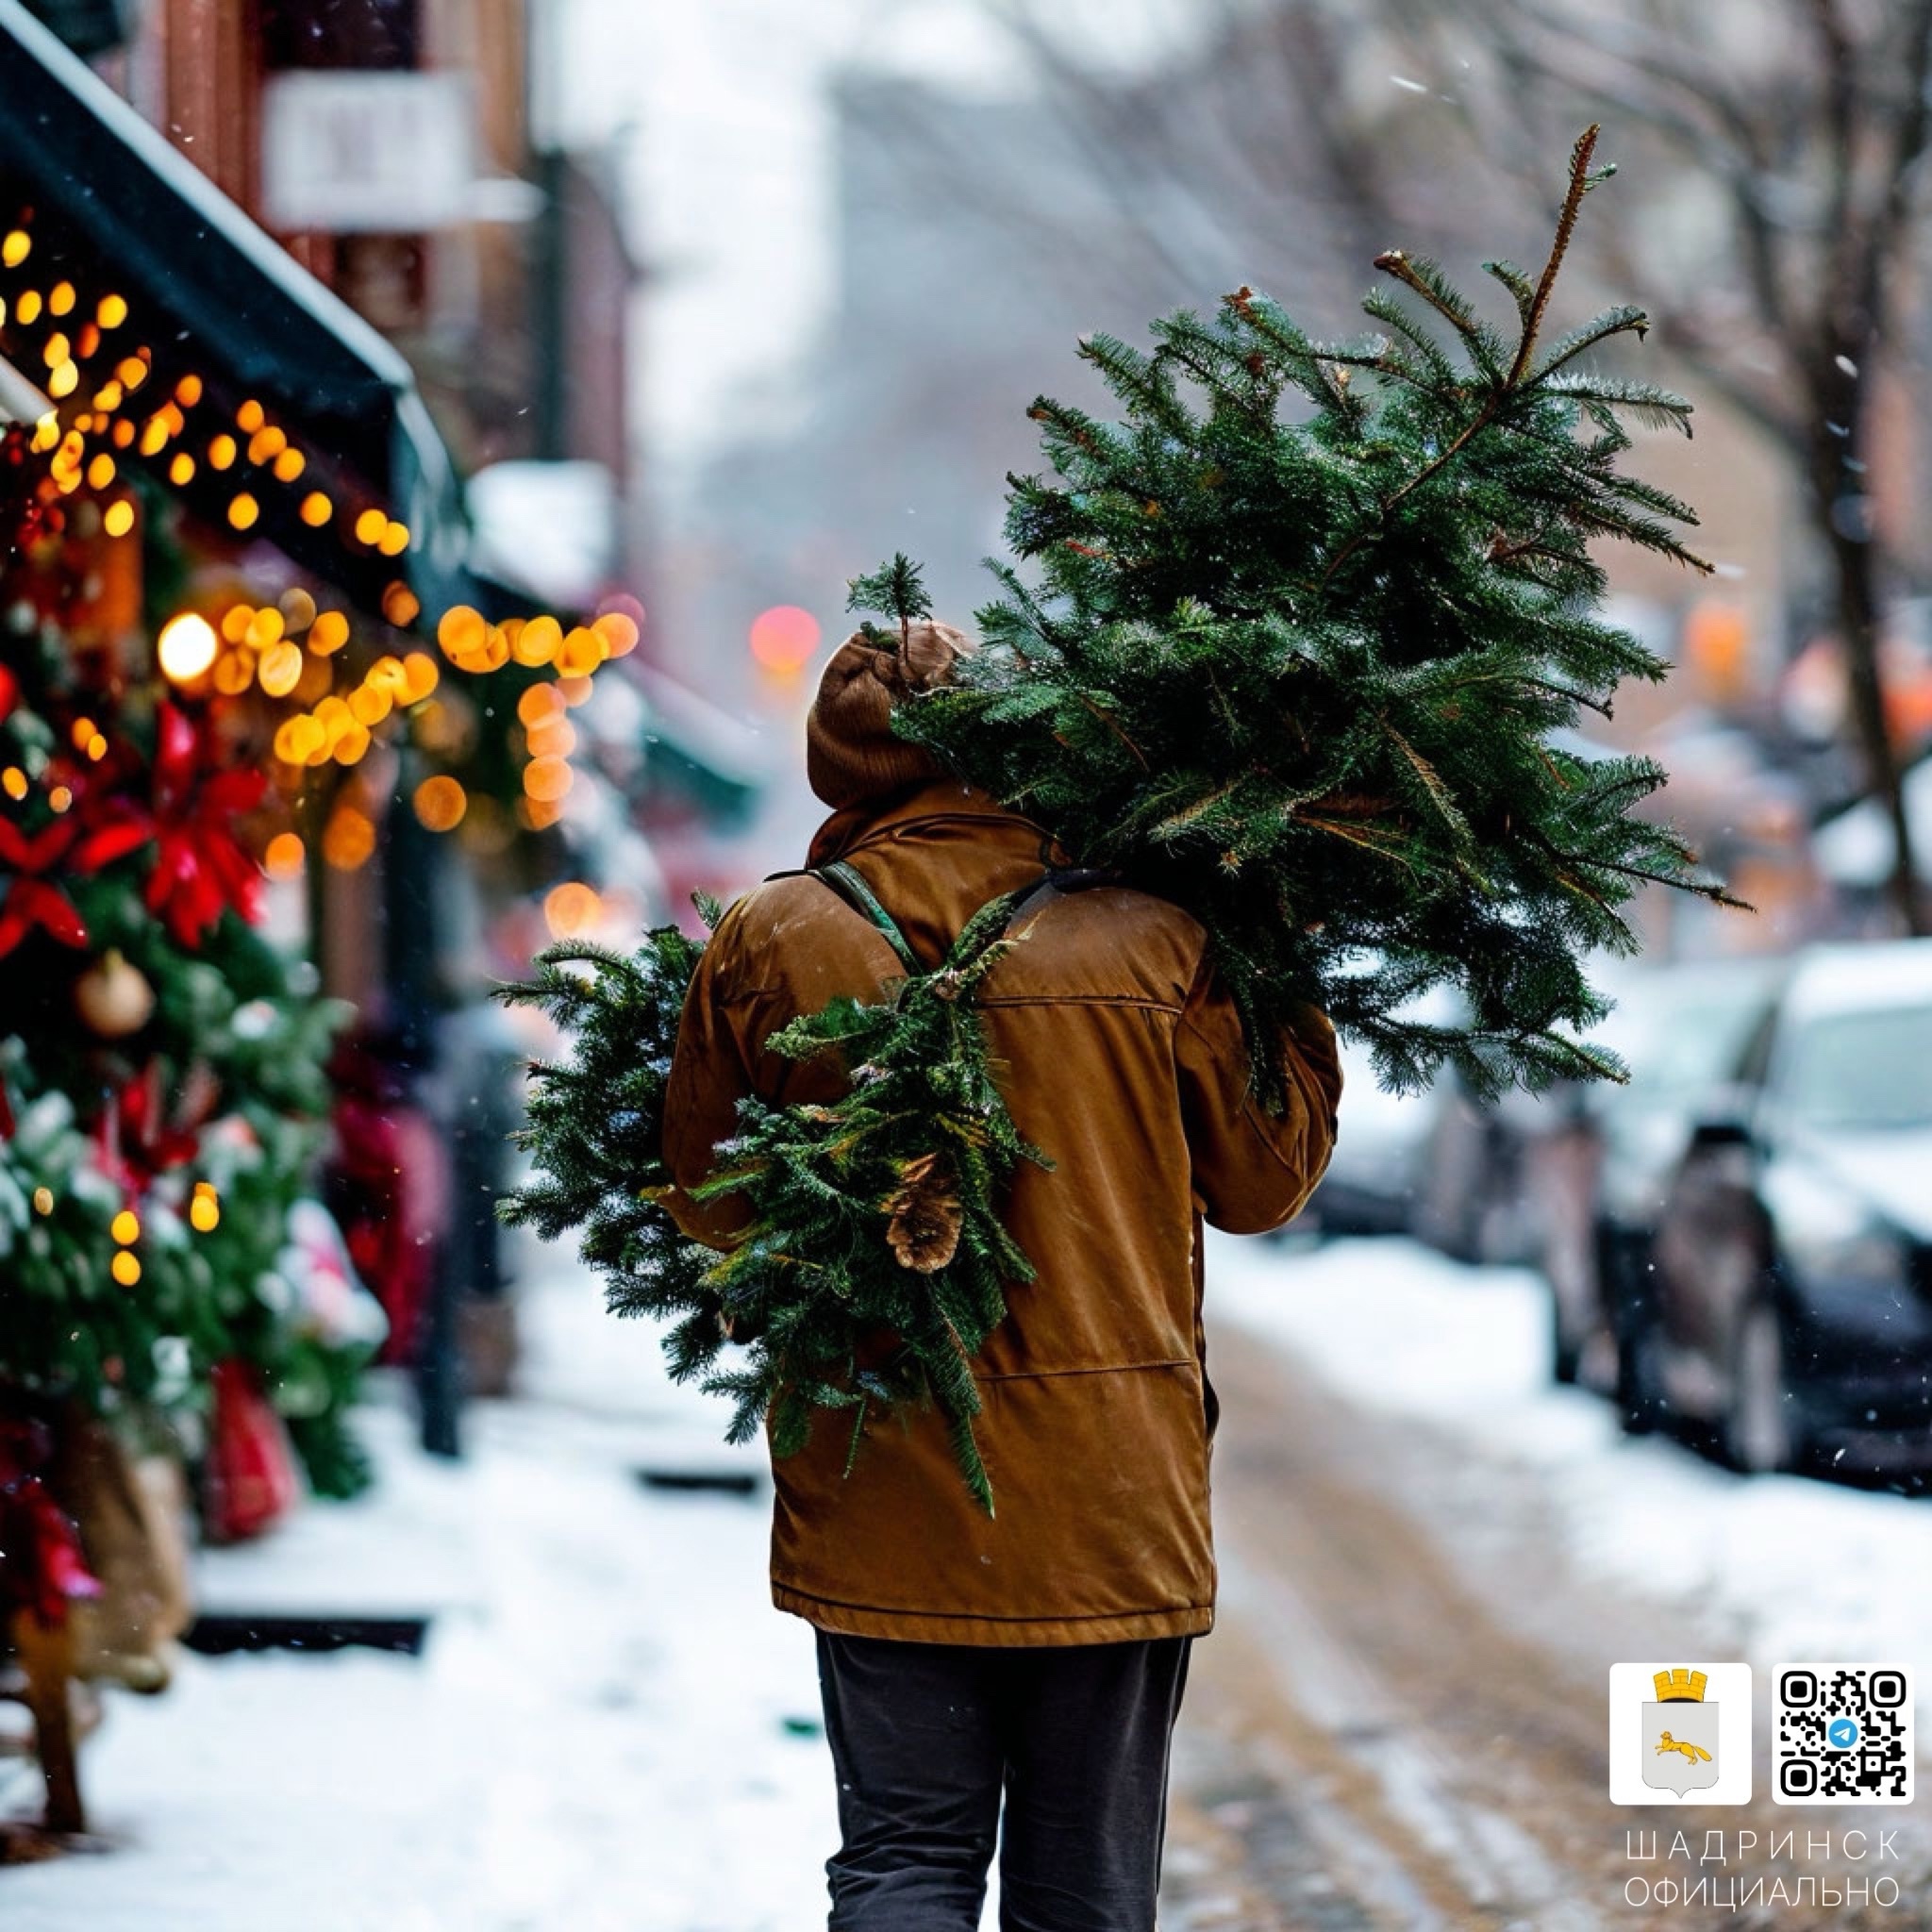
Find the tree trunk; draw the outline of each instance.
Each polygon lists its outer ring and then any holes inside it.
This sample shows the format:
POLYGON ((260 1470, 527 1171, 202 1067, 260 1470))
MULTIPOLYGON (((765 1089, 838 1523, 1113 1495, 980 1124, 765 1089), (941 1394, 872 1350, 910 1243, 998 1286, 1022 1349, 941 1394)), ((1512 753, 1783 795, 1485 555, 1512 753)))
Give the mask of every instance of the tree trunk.
POLYGON ((1883 676, 1879 661, 1877 599, 1872 545, 1865 533, 1844 527, 1835 508, 1841 493, 1846 444, 1821 427, 1819 440, 1814 441, 1811 466, 1813 491, 1834 568, 1838 621, 1846 664, 1853 722, 1861 750, 1869 792, 1878 802, 1892 830, 1893 857, 1886 891, 1905 934, 1918 936, 1926 930, 1898 762, 1886 718, 1883 676))

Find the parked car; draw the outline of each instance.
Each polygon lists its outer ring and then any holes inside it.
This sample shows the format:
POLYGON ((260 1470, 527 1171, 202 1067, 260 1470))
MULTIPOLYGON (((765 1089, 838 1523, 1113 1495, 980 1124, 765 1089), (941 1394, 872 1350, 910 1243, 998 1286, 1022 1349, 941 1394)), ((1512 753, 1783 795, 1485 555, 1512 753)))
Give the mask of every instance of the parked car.
POLYGON ((1747 1472, 1794 1468, 1825 1454, 1847 1474, 1932 1467, 1932 940, 1811 949, 1798 958, 1774 1004, 1745 1047, 1734 1083, 1702 1111, 1657 1217, 1649 1267, 1628 1307, 1627 1407, 1638 1425, 1674 1416, 1712 1424, 1728 1459, 1747 1472))
POLYGON ((1607 1393, 1615 1390, 1621 1351, 1614 1314, 1631 1303, 1647 1262, 1656 1221, 1702 1106, 1731 1073, 1753 1028, 1760 1022, 1785 968, 1782 962, 1749 958, 1643 968, 1607 984, 1616 1007, 1591 1038, 1624 1058, 1629 1080, 1570 1086, 1547 1097, 1540 1131, 1521 1158, 1524 1191, 1537 1203, 1538 1262, 1550 1288, 1551 1368, 1557 1382, 1582 1381, 1607 1393))
POLYGON ((1534 1261, 1539 1250, 1539 1204, 1528 1179, 1527 1150, 1546 1134, 1551 1117, 1549 1096, 1511 1088, 1491 1103, 1476 1100, 1455 1073, 1445 1073, 1433 1090, 1426 1130, 1415 1159, 1411 1230, 1418 1239, 1455 1258, 1478 1265, 1511 1265, 1534 1261))
POLYGON ((1346 1037, 1340 1047, 1343 1084, 1337 1139, 1326 1172, 1293 1228, 1324 1236, 1401 1233, 1409 1227, 1416 1166, 1432 1114, 1429 1096, 1392 1093, 1380 1086, 1368 1050, 1346 1037))

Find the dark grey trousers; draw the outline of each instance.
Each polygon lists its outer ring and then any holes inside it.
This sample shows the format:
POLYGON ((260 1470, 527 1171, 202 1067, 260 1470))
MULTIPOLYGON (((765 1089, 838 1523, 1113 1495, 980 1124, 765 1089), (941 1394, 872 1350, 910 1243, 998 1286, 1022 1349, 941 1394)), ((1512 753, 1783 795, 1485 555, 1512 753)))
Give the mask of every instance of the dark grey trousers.
POLYGON ((853 1638, 818 1632, 817 1642, 825 1726, 838 1779, 842 1847, 826 1864, 831 1894, 830 1932, 977 1932, 996 1839, 1000 1847, 1001 1932, 1153 1932, 1166 1809, 1170 1738, 1186 1682, 1190 1637, 1061 1647, 995 1648, 853 1638))

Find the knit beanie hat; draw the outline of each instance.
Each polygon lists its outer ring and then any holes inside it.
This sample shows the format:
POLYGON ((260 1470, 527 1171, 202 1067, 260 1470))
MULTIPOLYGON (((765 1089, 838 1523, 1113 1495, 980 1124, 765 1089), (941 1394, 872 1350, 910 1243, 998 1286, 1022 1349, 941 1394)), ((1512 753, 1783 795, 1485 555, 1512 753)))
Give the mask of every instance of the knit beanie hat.
POLYGON ((827 662, 807 724, 807 772, 813 792, 835 809, 945 774, 945 769, 929 752, 894 735, 891 723, 893 705, 904 697, 951 681, 955 660, 973 647, 962 633, 947 625, 924 620, 911 623, 904 638, 880 646, 858 631, 845 641, 827 662))

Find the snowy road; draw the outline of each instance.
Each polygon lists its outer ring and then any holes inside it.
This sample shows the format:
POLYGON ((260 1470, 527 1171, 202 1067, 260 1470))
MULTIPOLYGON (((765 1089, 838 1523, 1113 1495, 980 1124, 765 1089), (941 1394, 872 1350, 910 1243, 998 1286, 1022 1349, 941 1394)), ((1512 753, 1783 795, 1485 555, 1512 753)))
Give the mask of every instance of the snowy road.
MULTIPOLYGON (((1827 1881, 1870 1869, 1804 1857, 1806 1831, 1872 1823, 1874 1812, 1781 1809, 1768 1799, 1769 1665, 1796 1658, 1920 1661, 1932 1569, 1932 1507, 1797 1479, 1746 1481, 1670 1442, 1625 1441, 1600 1400, 1546 1385, 1542 1291, 1527 1274, 1465 1270, 1401 1241, 1303 1251, 1221 1242, 1209 1256, 1210 1292, 1223 1318, 1209 1365, 1224 1407, 1214 1474, 1223 1615, 1199 1655, 1182 1743, 1169 1923, 1185 1928, 1527 1927, 1727 1924, 1723 1914, 1632 1909, 1624 1881, 1674 1872, 1627 1860, 1627 1828, 1687 1829, 1694 1854, 1674 1875, 1827 1881), (1618 1659, 1665 1657, 1757 1665, 1757 1803, 1673 1814, 1614 1808, 1606 1798, 1607 1667, 1618 1659), (1798 1826, 1798 1856, 1699 1867, 1707 1830, 1780 1832, 1798 1826)), ((1894 1809, 1901 1906, 1869 1914, 1770 1911, 1763 1924, 1932 1926, 1932 1835, 1894 1809)))
MULTIPOLYGON (((1605 1669, 1620 1657, 1901 1658, 1921 1663, 1932 1506, 1795 1481, 1742 1482, 1672 1444, 1625 1441, 1595 1399, 1542 1386, 1541 1302, 1526 1276, 1460 1270, 1405 1243, 1215 1243, 1209 1257, 1212 1371, 1224 1406, 1215 1472, 1224 1613, 1196 1654, 1177 1752, 1164 1924, 1173 1932, 1646 1925, 1623 1901, 1626 1826, 1658 1823, 1604 1796, 1605 1669)), ((769 1609, 763 1580, 766 1499, 646 1491, 635 1471, 757 1467, 715 1444, 716 1413, 661 1382, 649 1335, 605 1319, 591 1289, 563 1277, 531 1295, 529 1396, 473 1411, 472 1460, 452 1470, 413 1455, 398 1410, 371 1417, 386 1473, 381 1494, 350 1508, 311 1508, 268 1543, 204 1557, 204 1599, 212 1607, 433 1610, 437 1624, 421 1660, 367 1654, 189 1659, 174 1690, 154 1705, 119 1697, 84 1760, 103 1851, 0 1873, 0 1923, 11 1932, 789 1932, 824 1924, 822 1864, 833 1821, 808 1630, 769 1609)), ((1869 1923, 1922 1928, 1931 1850, 1912 1813, 1895 1813, 1906 1902, 1869 1923)), ((1844 1825, 1861 1815, 1857 1813, 1693 1809, 1685 1829, 1844 1825)), ((1860 1924, 1780 1911, 1765 1925, 1860 1924)))

